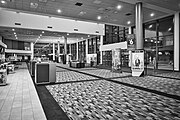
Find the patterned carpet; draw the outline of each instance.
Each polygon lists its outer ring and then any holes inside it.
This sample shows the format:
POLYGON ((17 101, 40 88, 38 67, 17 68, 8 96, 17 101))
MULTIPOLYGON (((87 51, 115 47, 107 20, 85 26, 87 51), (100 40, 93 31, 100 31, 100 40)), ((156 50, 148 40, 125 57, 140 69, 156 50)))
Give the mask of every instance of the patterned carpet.
POLYGON ((96 81, 91 81, 75 83, 71 83, 55 85, 51 85, 45 86, 50 92, 54 98, 70 119, 75 120, 180 120, 180 101, 158 95, 133 88, 124 86, 117 83, 110 82, 105 80, 100 80, 96 81))
POLYGON ((95 69, 97 70, 82 71, 81 72, 87 73, 93 75, 94 75, 105 78, 111 78, 122 77, 131 76, 131 73, 124 72, 120 73, 115 72, 111 72, 111 70, 99 69, 95 69))
MULTIPOLYGON (((130 87, 109 81, 103 80, 103 78, 110 80, 117 81, 125 83, 132 85, 138 86, 152 90, 154 90, 173 95, 180 96, 180 80, 158 77, 151 76, 139 77, 130 77, 132 73, 125 73, 127 72, 119 73, 111 72, 110 70, 94 68, 84 68, 78 69, 74 68, 70 68, 66 65, 62 66, 69 69, 65 69, 57 67, 56 74, 57 82, 61 82, 64 84, 48 85, 46 87, 59 105, 71 120, 180 120, 180 101, 175 99, 163 96, 153 93, 131 87, 130 87), (102 79, 97 79, 102 76, 102 79)), ((180 77, 178 74, 165 74, 168 75, 180 77)))
POLYGON ((150 89, 155 90, 169 94, 174 95, 180 96, 180 80, 169 79, 167 78, 155 77, 151 76, 148 76, 144 77, 134 77, 122 78, 114 79, 112 80, 119 81, 125 83, 132 84, 136 86, 138 86, 150 89))
POLYGON ((178 72, 169 72, 167 73, 163 73, 157 74, 158 76, 167 77, 173 78, 180 79, 180 73, 178 72))
POLYGON ((91 80, 92 80, 96 79, 97 81, 97 78, 90 76, 75 72, 71 71, 62 71, 60 72, 56 72, 56 82, 70 82, 79 81, 88 80, 86 81, 91 80))

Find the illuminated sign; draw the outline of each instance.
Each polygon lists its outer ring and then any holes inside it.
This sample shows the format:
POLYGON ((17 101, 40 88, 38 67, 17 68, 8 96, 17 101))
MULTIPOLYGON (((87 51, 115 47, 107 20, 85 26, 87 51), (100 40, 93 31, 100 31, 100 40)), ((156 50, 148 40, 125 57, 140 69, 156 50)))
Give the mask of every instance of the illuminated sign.
POLYGON ((132 50, 136 49, 135 48, 135 35, 133 34, 128 34, 127 37, 127 49, 132 50))

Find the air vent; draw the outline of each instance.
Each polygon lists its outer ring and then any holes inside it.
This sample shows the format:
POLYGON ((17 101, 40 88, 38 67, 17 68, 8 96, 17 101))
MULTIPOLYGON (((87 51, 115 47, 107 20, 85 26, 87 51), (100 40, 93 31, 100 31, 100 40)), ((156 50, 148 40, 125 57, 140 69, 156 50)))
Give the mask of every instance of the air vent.
POLYGON ((6 0, 9 2, 14 2, 14 0, 6 0))
POLYGON ((54 28, 51 26, 47 26, 47 28, 52 28, 50 29, 54 28))
POLYGON ((15 23, 15 25, 21 25, 21 23, 15 23))
POLYGON ((127 13, 124 15, 128 16, 133 15, 131 13, 127 13))
POLYGON ((99 31, 96 31, 96 33, 99 33, 99 31))
POLYGON ((47 2, 47 0, 39 0, 39 2, 47 2))
POLYGON ((78 31, 78 29, 74 29, 74 31, 78 31))
POLYGON ((78 6, 82 6, 84 4, 79 2, 78 2, 74 5, 78 6))

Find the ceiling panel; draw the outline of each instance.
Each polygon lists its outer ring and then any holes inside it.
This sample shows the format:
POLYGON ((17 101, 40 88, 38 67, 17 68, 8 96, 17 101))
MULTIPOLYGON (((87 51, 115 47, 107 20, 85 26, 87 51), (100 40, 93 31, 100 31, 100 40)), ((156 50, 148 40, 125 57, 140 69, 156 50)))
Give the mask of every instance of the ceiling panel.
MULTIPOLYGON (((0 3, 0 7, 5 8, 11 9, 16 11, 23 12, 46 15, 49 16, 55 16, 65 18, 69 18, 77 20, 82 20, 95 22, 100 23, 104 23, 125 26, 133 26, 135 22, 135 2, 140 1, 144 4, 147 4, 143 8, 144 17, 144 21, 149 21, 155 19, 155 18, 169 15, 170 14, 157 8, 164 8, 173 11, 180 11, 180 0, 5 0, 7 4, 4 4, 0 3), (76 2, 78 2, 82 3, 82 6, 75 6, 76 2), (122 8, 119 10, 117 10, 116 6, 121 4, 122 8), (150 17, 151 12, 155 13, 155 17, 150 17), (157 6, 156 7, 156 9, 152 7, 146 7, 149 5, 157 6), (101 20, 97 20, 98 15, 102 16, 101 20), (62 13, 57 13, 57 9, 61 9, 62 13), (127 25, 127 21, 131 21, 131 25, 127 25), (132 15, 127 15, 125 14, 129 13, 132 15)), ((19 29, 17 31, 18 40, 31 41, 36 41, 40 34, 41 34, 42 30, 33 30, 19 29), (27 34, 29 30, 30 31, 32 32, 32 36, 31 34, 27 34)), ((48 42, 60 40, 59 38, 66 35, 66 33, 56 33, 48 31, 45 31, 45 33, 42 38, 44 38, 38 41, 39 42, 48 42)), ((79 34, 71 34, 68 38, 69 43, 71 43, 81 39, 82 37, 86 39, 87 35, 79 34)), ((0 34, 6 36, 4 37, 8 39, 12 39, 16 40, 13 33, 11 32, 7 33, 2 30, 9 29, 10 32, 12 28, 5 28, 1 27, 0 32, 0 34)))

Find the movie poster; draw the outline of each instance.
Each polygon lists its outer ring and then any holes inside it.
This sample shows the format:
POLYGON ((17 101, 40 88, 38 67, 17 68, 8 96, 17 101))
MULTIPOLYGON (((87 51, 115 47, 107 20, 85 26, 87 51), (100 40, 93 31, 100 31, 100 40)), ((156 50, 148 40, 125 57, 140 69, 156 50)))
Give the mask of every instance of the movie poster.
POLYGON ((121 49, 115 49, 113 50, 112 51, 112 71, 121 71, 121 49))
POLYGON ((131 65, 132 71, 138 72, 139 71, 144 71, 144 51, 142 50, 134 50, 136 51, 132 51, 132 67, 131 65))

